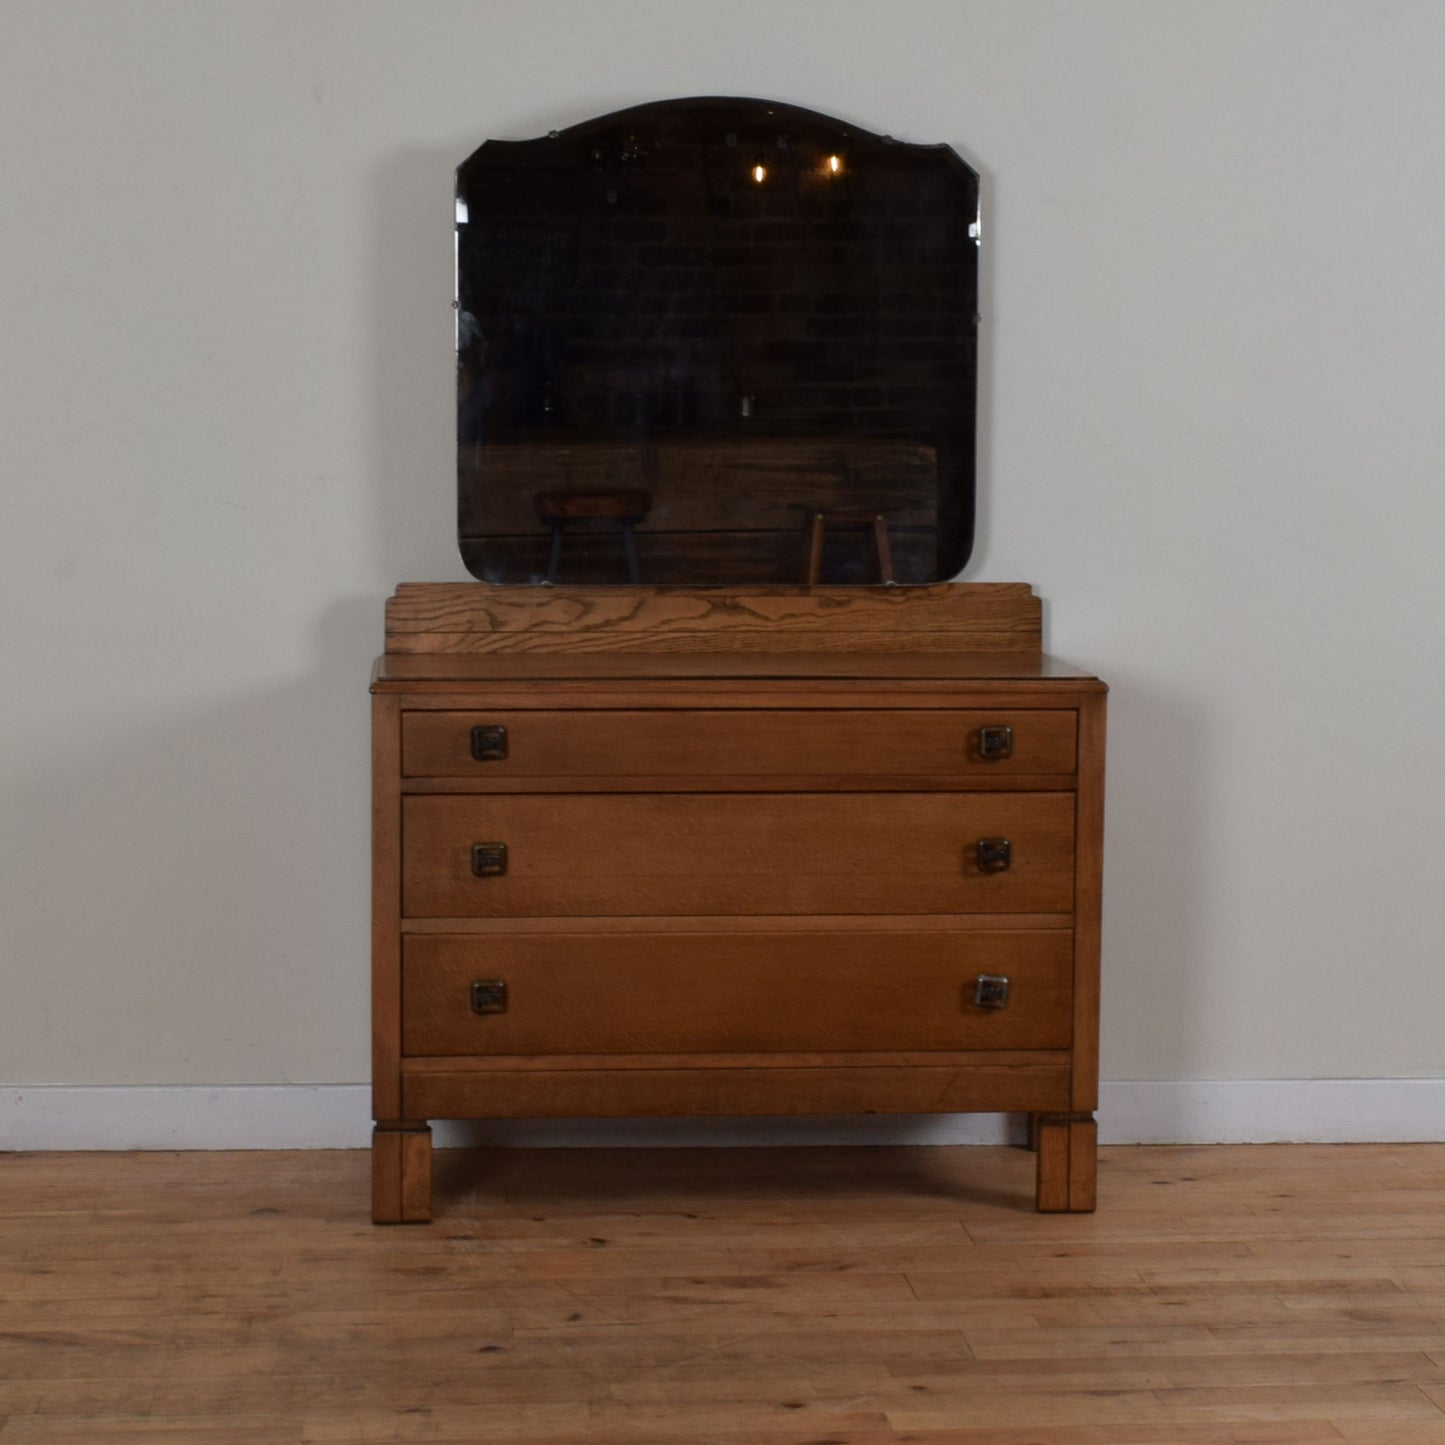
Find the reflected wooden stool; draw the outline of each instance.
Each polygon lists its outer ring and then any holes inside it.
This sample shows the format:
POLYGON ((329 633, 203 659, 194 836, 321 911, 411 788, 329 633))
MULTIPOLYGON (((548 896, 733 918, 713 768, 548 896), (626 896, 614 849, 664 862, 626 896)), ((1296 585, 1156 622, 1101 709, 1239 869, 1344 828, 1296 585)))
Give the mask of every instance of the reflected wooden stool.
POLYGON ((634 533, 634 526, 648 515, 651 505, 651 493, 642 489, 597 489, 573 491, 550 491, 536 494, 534 499, 538 517, 551 529, 551 543, 545 579, 549 583, 557 582, 565 529, 569 523, 593 523, 614 524, 620 529, 625 553, 628 581, 635 584, 640 580, 634 533))
POLYGON ((826 528, 860 530, 871 533, 880 583, 892 583, 894 578, 889 534, 886 513, 868 508, 839 509, 835 508, 819 508, 803 505, 807 546, 805 580, 808 586, 817 585, 820 577, 826 528))

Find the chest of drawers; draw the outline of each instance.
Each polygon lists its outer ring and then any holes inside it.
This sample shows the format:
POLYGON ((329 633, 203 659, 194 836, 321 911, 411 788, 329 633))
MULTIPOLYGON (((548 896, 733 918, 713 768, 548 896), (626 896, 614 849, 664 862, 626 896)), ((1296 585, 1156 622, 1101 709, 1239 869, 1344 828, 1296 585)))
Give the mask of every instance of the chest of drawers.
POLYGON ((399 588, 388 609, 388 647, 374 674, 373 1215, 379 1223, 430 1218, 430 1119, 1019 1111, 1031 1116, 1041 1210, 1093 1208, 1104 685, 1038 652, 1038 603, 1027 587, 993 585, 845 592, 510 589, 439 584, 399 588))

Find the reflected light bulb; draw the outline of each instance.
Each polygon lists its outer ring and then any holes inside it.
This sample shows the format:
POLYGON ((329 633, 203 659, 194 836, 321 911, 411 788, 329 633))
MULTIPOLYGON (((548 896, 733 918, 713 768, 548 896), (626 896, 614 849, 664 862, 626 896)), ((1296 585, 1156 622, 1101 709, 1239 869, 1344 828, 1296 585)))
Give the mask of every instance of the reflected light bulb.
POLYGON ((765 166, 759 158, 754 164, 751 171, 752 178, 756 183, 760 184, 765 181, 767 173, 765 166))
POLYGON ((827 158, 825 165, 827 172, 831 175, 837 175, 841 173, 842 169, 842 158, 837 154, 830 154, 827 158))

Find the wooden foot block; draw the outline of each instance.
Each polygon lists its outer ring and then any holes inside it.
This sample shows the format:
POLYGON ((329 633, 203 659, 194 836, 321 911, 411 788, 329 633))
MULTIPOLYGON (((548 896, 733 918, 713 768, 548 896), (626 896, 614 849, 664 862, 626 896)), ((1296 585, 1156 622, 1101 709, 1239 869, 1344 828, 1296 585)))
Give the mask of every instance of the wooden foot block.
POLYGON ((1097 1148, 1097 1126, 1092 1114, 1041 1114, 1035 1117, 1034 1130, 1037 1152, 1036 1207, 1041 1212, 1093 1212, 1096 1206, 1097 1148))
POLYGON ((432 1153, 431 1129, 426 1123, 414 1124, 379 1124, 375 1126, 372 1146, 373 1222, 377 1224, 426 1223, 431 1219, 432 1153))

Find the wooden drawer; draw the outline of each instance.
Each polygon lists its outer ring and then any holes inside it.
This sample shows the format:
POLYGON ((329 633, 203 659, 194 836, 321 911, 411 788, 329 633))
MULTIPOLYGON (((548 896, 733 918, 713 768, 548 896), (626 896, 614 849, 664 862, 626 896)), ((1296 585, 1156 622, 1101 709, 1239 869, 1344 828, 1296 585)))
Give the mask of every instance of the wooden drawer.
POLYGON ((931 914, 965 912, 1069 912, 1073 899, 1074 796, 1070 793, 983 792, 972 794, 923 793, 675 794, 409 796, 403 798, 402 905, 406 917, 454 917, 865 914, 931 914), (1007 838, 1012 856, 1008 871, 987 873, 978 866, 978 841, 1007 838), (505 874, 475 876, 473 849, 479 843, 506 844, 505 874))
MULTIPOLYGON (((996 778, 1031 775, 1068 775, 1075 770, 1076 714, 1071 710, 717 710, 678 711, 409 711, 402 718, 403 772, 410 777, 467 777, 485 781, 524 778, 698 777, 711 779, 897 775, 996 778), (505 756, 475 757, 473 730, 505 728, 505 756), (984 728, 1010 728, 1009 756, 985 756, 981 743, 984 728)), ((502 742, 493 732, 490 751, 500 751, 502 742)), ((478 751, 487 752, 486 738, 478 740, 478 751)))
POLYGON ((464 1056, 1066 1049, 1071 1041, 1073 941, 1068 930, 683 934, 414 935, 404 940, 402 1052, 411 1056, 464 1056), (1010 979, 1008 1003, 1002 1008, 984 1008, 973 1002, 978 974, 1001 975, 1010 979), (476 1013, 471 1005, 474 981, 504 982, 505 1012, 476 1013))

